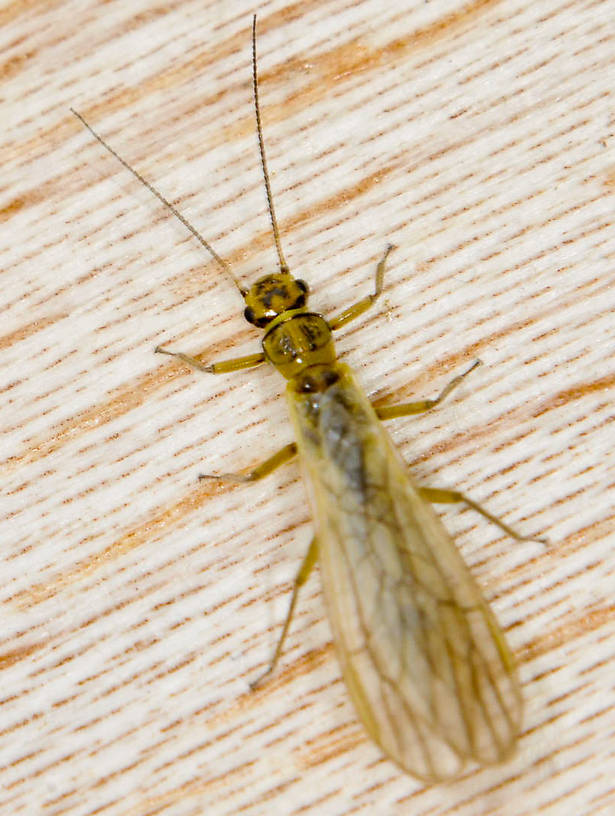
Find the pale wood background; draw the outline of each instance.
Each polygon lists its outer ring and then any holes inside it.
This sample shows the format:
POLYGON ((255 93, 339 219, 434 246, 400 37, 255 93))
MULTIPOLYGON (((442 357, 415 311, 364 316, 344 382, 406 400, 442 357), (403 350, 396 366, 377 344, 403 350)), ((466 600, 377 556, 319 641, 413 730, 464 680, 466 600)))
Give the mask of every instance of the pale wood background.
POLYGON ((198 472, 245 468, 290 439, 280 379, 267 369, 213 379, 151 353, 157 342, 222 358, 256 349, 259 336, 242 321, 239 297, 182 227, 99 146, 68 111, 73 105, 178 205, 246 281, 274 265, 257 154, 250 89, 250 1, 48 1, 6 3, 0 11, 2 47, 2 534, 0 805, 1 814, 191 815, 196 814, 460 814, 607 814, 614 810, 615 539, 613 535, 615 351, 615 177, 613 79, 615 16, 612 3, 586 0, 486 0, 265 2, 258 5, 261 93, 273 185, 289 263, 313 288, 312 306, 330 314, 370 290, 373 267, 387 241, 394 241, 386 298, 371 316, 340 334, 339 350, 378 400, 431 396, 478 355, 485 363, 437 414, 390 424, 392 436, 419 478, 427 483, 459 486, 524 531, 547 534, 551 545, 515 544, 466 511, 442 512, 490 599, 518 657, 528 707, 517 757, 499 768, 475 769, 457 782, 428 788, 399 772, 365 736, 346 697, 330 640, 317 573, 306 587, 279 671, 261 691, 247 689, 275 645, 295 569, 310 538, 310 516, 296 467, 289 465, 258 485, 225 489, 196 485, 198 472))

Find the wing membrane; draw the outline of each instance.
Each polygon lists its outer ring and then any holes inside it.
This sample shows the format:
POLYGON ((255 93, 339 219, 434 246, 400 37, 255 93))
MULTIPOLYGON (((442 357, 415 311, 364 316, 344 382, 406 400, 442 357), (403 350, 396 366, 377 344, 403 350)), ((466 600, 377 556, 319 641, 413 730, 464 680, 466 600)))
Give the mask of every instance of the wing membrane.
POLYGON ((485 765, 500 761, 509 754, 519 733, 522 703, 513 661, 503 636, 478 587, 439 518, 418 493, 375 412, 347 366, 338 365, 339 381, 320 394, 299 394, 289 386, 289 399, 301 459, 311 492, 323 586, 338 657, 353 702, 370 735, 394 761, 411 774, 432 781, 456 776, 470 757, 485 765))

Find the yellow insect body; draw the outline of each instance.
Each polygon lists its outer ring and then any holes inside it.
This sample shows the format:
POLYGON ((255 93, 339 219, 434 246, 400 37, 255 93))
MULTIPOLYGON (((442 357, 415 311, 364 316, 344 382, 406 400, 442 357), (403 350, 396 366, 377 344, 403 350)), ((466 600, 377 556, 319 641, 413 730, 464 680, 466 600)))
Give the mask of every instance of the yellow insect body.
POLYGON ((306 309, 308 284, 291 276, 282 251, 269 182, 259 110, 254 17, 252 33, 253 90, 260 153, 279 271, 259 278, 247 291, 236 281, 228 265, 168 200, 115 152, 76 112, 77 116, 101 144, 143 183, 196 237, 235 284, 246 304, 244 315, 249 322, 265 331, 261 352, 217 363, 203 363, 202 358, 157 347, 156 352, 171 355, 204 372, 216 374, 251 368, 268 360, 288 380, 287 395, 296 439, 247 474, 205 477, 248 481, 261 478, 299 453, 311 496, 317 534, 296 577, 289 610, 272 661, 257 683, 274 668, 282 648, 299 590, 317 559, 319 564, 337 655, 354 705, 369 734, 402 769, 425 780, 434 781, 455 777, 469 758, 488 765, 508 757, 520 731, 522 702, 514 663, 500 629, 456 547, 428 501, 464 502, 518 541, 525 538, 458 491, 419 487, 412 482, 379 419, 411 415, 436 407, 477 364, 453 379, 435 399, 374 410, 347 365, 337 362, 331 333, 361 315, 375 302, 382 290, 388 247, 376 268, 375 291, 330 320, 306 309))
POLYGON ((262 277, 245 296, 250 319, 262 321, 265 307, 272 312, 263 341, 264 356, 288 379, 287 396, 298 452, 308 485, 316 530, 315 544, 334 641, 345 681, 358 713, 370 735, 394 761, 411 774, 432 781, 454 777, 470 757, 485 765, 503 760, 513 749, 520 727, 522 704, 514 663, 503 636, 478 587, 443 524, 415 486, 376 413, 348 366, 337 362, 330 327, 322 316, 297 305, 305 303, 306 285, 278 275, 262 277))

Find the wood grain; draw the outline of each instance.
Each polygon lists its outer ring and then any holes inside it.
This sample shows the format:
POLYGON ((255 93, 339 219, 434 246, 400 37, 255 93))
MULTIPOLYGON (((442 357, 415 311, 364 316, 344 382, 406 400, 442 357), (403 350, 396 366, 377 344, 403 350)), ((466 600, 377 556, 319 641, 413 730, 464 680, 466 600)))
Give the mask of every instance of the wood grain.
POLYGON ((3 89, 2 234, 2 539, 0 806, 2 814, 192 815, 333 814, 504 816, 611 813, 615 805, 614 586, 615 198, 612 67, 615 54, 615 20, 607 2, 575 0, 377 3, 373 0, 254 4, 238 0, 24 2, 0 9, 3 89), (524 531, 548 535, 551 545, 515 544, 467 512, 444 511, 445 520, 491 600, 518 658, 527 702, 524 733, 516 757, 499 768, 475 769, 452 784, 425 788, 384 759, 357 722, 336 666, 316 574, 305 589, 277 675, 255 694, 247 686, 271 654, 287 604, 290 582, 310 537, 309 515, 299 474, 291 464, 258 485, 222 488, 196 482, 196 474, 245 468, 290 439, 280 380, 268 369, 210 379, 151 353, 158 343, 220 359, 256 349, 259 337, 242 319, 238 295, 179 224, 99 146, 68 111, 73 106, 176 204, 247 282, 275 264, 258 162, 250 89, 250 17, 258 9, 262 107, 273 185, 287 258, 294 272, 311 283, 313 307, 330 314, 369 291, 374 264, 388 241, 395 243, 385 301, 369 318, 343 331, 338 348, 377 400, 430 397, 477 356, 485 363, 437 414, 391 424, 392 434, 415 473, 428 484, 458 486, 524 531))

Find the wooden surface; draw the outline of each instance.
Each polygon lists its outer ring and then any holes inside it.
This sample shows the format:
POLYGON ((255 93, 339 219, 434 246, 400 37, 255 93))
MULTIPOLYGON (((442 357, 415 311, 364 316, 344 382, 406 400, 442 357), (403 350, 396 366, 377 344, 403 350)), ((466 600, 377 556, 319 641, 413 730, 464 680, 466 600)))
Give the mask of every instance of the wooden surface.
POLYGON ((614 599, 615 195, 613 74, 615 19, 611 2, 561 0, 353 2, 263 3, 258 7, 261 97, 274 192, 287 256, 293 272, 311 282, 313 307, 329 315, 369 291, 375 262, 389 240, 395 243, 385 297, 369 316, 340 333, 338 349, 376 399, 390 402, 433 395, 477 356, 485 363, 437 413, 390 424, 393 439, 421 482, 461 488, 525 532, 547 535, 551 544, 514 543, 471 513, 450 508, 441 513, 494 606, 519 662, 526 700, 525 729, 516 757, 499 768, 469 768, 462 780, 429 788, 400 773, 364 735, 346 695, 330 640, 317 573, 308 582, 277 674, 255 694, 247 686, 271 654, 285 611, 292 578, 310 537, 310 516, 298 470, 290 464, 262 483, 225 489, 196 482, 196 474, 245 468, 290 440, 281 379, 267 368, 214 379, 152 354, 159 343, 221 359, 258 349, 258 334, 243 321, 239 296, 193 239, 69 114, 73 105, 132 163, 172 199, 247 282, 275 265, 265 210, 250 92, 250 19, 257 6, 244 2, 67 1, 6 3, 0 12, 2 45, 2 533, 0 813, 125 815, 328 814, 440 815, 607 814, 615 810, 614 599))

